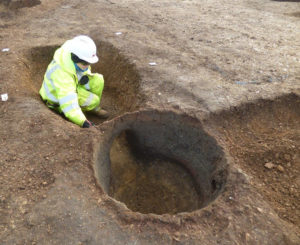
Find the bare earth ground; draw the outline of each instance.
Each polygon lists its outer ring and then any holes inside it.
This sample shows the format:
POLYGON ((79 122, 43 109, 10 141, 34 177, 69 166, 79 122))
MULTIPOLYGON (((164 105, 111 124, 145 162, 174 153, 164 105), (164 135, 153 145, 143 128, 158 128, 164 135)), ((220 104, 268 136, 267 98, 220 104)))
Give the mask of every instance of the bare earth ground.
POLYGON ((247 0, 163 1, 93 0, 89 1, 69 0, 15 1, 5 0, 0 2, 0 93, 8 93, 9 99, 5 102, 0 101, 0 244, 273 244, 300 244, 300 178, 300 137, 300 103, 299 99, 300 79, 300 3, 296 1, 247 0), (217 199, 202 209, 186 213, 157 215, 132 212, 124 205, 109 197, 96 183, 93 170, 94 153, 100 151, 97 143, 106 138, 113 121, 105 123, 91 117, 98 125, 93 129, 81 129, 52 112, 40 101, 38 94, 43 75, 55 49, 64 42, 78 34, 89 34, 97 43, 101 61, 92 69, 104 75, 106 83, 102 105, 112 112, 111 120, 124 113, 142 109, 158 108, 187 114, 201 120, 204 129, 217 140, 227 156, 229 169, 226 186, 217 199), (156 62, 157 66, 150 66, 148 62, 156 62), (5 48, 10 48, 9 52, 1 52, 5 48))

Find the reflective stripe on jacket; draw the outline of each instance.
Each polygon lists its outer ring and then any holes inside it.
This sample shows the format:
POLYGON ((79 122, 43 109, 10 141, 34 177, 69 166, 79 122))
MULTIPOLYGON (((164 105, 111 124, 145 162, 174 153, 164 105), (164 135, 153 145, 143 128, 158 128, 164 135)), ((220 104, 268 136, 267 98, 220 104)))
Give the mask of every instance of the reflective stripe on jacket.
MULTIPOLYGON (((44 76, 44 80, 40 92, 41 97, 50 104, 59 105, 59 111, 64 113, 67 118, 74 123, 80 126, 82 126, 86 118, 81 109, 78 103, 78 93, 77 95, 78 80, 75 67, 73 62, 71 59, 71 54, 63 46, 56 50, 53 61, 50 63, 44 76)), ((83 74, 91 74, 90 68, 83 74)))

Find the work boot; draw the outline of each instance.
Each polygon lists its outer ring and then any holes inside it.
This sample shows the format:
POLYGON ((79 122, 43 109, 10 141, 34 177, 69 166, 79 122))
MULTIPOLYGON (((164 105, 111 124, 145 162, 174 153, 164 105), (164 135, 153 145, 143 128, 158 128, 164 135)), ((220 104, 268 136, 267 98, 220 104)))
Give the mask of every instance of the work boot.
POLYGON ((109 114, 106 110, 98 108, 100 109, 96 110, 95 109, 87 112, 90 114, 96 116, 100 118, 105 119, 109 117, 109 114))

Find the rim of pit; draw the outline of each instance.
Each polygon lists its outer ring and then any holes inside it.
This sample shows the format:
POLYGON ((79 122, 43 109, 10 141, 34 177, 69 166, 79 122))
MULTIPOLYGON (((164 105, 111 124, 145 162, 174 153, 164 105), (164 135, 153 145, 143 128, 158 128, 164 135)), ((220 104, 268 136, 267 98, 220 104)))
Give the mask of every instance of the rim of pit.
MULTIPOLYGON (((200 205, 196 208, 192 210, 180 210, 172 214, 196 211, 203 208, 214 201, 222 192, 227 181, 228 171, 228 163, 222 148, 219 145, 216 140, 203 129, 202 124, 199 120, 186 114, 173 111, 164 111, 156 109, 147 109, 124 114, 102 124, 99 128, 103 133, 96 145, 93 168, 96 181, 100 187, 108 196, 112 177, 110 153, 113 142, 117 139, 120 134, 125 131, 129 131, 135 134, 135 138, 140 142, 139 150, 171 159, 180 164, 186 169, 193 178, 197 192, 201 201, 200 205)), ((110 196, 109 199, 122 209, 128 211, 127 206, 121 200, 117 200, 110 196)), ((159 213, 155 212, 144 212, 140 210, 136 210, 128 209, 132 211, 145 214, 166 214, 170 212, 159 213)))

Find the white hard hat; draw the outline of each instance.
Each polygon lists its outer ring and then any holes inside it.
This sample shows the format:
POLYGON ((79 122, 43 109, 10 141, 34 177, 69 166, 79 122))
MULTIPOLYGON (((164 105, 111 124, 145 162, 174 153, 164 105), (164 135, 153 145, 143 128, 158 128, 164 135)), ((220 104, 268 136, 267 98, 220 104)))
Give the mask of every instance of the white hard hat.
POLYGON ((99 59, 98 58, 96 52, 96 46, 94 42, 90 37, 83 35, 79 35, 70 40, 69 40, 65 43, 65 47, 67 48, 69 52, 73 53, 81 59, 89 63, 94 64, 92 63, 97 63, 99 59))

